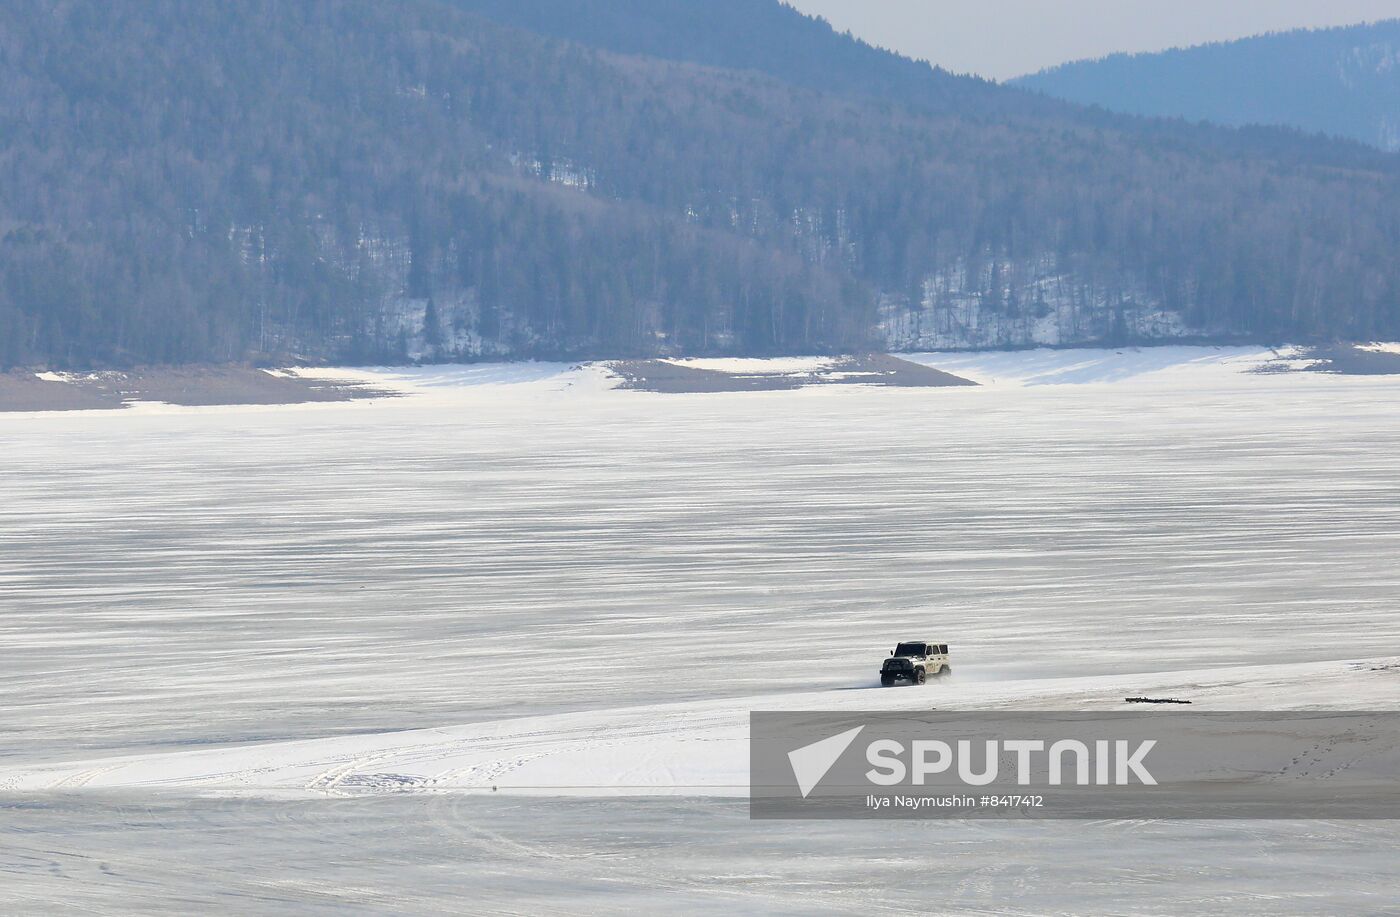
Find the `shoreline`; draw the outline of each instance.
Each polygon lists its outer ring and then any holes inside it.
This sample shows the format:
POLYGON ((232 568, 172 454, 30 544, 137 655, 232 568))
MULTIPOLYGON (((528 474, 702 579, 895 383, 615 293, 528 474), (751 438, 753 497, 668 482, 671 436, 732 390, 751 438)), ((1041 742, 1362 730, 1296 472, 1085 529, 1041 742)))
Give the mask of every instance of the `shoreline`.
MULTIPOLYGON (((401 367, 292 367, 276 369, 233 364, 71 372, 12 370, 0 373, 0 414, 120 410, 140 404, 165 404, 183 407, 284 406, 404 397, 417 393, 412 384, 406 389, 394 383, 395 375, 433 373, 436 366, 483 382, 502 381, 501 367, 544 365, 535 360, 497 361, 488 363, 406 364, 401 367)), ((587 361, 573 364, 573 369, 591 368, 606 374, 613 390, 666 394, 777 392, 829 386, 873 386, 885 388, 929 388, 975 386, 989 382, 986 374, 964 372, 969 354, 1021 355, 1032 365, 1036 354, 1079 352, 1096 356, 1165 353, 1171 348, 1152 347, 1053 349, 931 353, 927 362, 912 354, 870 353, 832 356, 766 357, 647 358, 587 361)), ((1400 344, 1373 343, 1263 347, 1246 373, 1328 376, 1400 376, 1400 344)), ((547 364, 563 371, 569 364, 547 364)))

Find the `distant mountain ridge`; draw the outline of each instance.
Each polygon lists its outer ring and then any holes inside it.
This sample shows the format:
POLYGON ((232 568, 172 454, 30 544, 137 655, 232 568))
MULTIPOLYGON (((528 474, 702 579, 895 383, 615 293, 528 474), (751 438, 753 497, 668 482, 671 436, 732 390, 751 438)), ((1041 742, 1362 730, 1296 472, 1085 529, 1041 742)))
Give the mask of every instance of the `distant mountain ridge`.
POLYGON ((1291 31, 1156 53, 1114 55, 1096 60, 1073 62, 1014 80, 1010 84, 1066 100, 1131 114, 1205 120, 1227 125, 1273 124, 1354 139, 1390 151, 1400 151, 1400 19, 1347 27, 1291 31))
POLYGON ((695 63, 726 69, 763 73, 793 85, 820 92, 856 93, 888 102, 938 108, 973 93, 985 105, 1029 111, 1047 108, 1043 103, 1003 89, 981 79, 952 75, 935 67, 878 49, 848 34, 837 34, 826 22, 781 3, 764 0, 449 0, 453 5, 492 20, 537 33, 619 53, 695 63))
MULTIPOLYGON (((1181 138, 1180 128, 1131 118, 968 75, 953 74, 934 65, 872 46, 849 33, 837 33, 828 22, 775 0, 447 0, 458 9, 538 34, 618 53, 762 74, 802 89, 857 98, 884 108, 903 107, 934 115, 953 115, 985 121, 1004 119, 1119 130, 1155 135, 1172 144, 1181 138)), ((1332 160, 1348 167, 1357 164, 1357 151, 1266 128, 1261 131, 1198 130, 1192 133, 1192 143, 1224 152, 1287 159, 1332 160)))

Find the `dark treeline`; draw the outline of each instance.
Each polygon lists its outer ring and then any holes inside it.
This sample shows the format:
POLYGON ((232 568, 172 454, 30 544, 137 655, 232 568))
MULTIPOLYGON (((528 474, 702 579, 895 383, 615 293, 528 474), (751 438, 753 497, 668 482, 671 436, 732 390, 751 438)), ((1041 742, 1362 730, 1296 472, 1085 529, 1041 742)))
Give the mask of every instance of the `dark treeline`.
POLYGON ((940 271, 1038 259, 1101 288, 1139 291, 1214 333, 1303 338, 1400 336, 1400 211, 1393 160, 1365 149, 1276 132, 1253 134, 1081 114, 1060 103, 933 71, 866 48, 772 2, 727 0, 715 10, 758 15, 768 47, 799 47, 790 68, 781 56, 755 69, 716 37, 734 23, 693 24, 689 60, 653 37, 693 4, 667 0, 634 12, 652 43, 562 41, 484 18, 485 0, 277 2, 9 0, 0 18, 0 364, 72 366, 258 358, 398 359, 419 348, 430 353, 566 356, 834 350, 876 343, 877 304, 918 301, 923 280, 940 271), (821 86, 808 71, 824 41, 836 63, 875 88, 855 94, 821 86), (909 81, 895 101, 871 99, 884 79, 909 81), (927 77, 935 88, 922 104, 917 86, 927 77))

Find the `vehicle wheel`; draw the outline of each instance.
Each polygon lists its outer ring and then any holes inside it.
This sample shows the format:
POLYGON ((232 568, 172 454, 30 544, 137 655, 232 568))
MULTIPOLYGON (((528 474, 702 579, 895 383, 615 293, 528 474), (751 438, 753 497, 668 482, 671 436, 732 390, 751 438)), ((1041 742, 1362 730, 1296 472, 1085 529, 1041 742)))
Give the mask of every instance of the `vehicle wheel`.
POLYGON ((926 681, 926 674, 924 669, 919 668, 915 670, 912 681, 913 685, 923 685, 926 681))
POLYGON ((883 687, 891 687, 894 683, 894 679, 889 676, 882 675, 880 680, 883 687))

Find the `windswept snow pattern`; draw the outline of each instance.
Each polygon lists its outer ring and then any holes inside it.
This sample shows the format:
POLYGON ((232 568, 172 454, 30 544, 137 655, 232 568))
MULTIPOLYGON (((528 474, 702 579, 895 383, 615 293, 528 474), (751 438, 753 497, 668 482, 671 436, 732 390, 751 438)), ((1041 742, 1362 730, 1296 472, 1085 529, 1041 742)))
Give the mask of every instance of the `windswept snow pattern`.
MULTIPOLYGON (((684 797, 747 797, 748 723, 750 710, 926 711, 933 700, 940 710, 1129 710, 1127 696, 1144 693, 1189 697, 1195 710, 1384 709, 1400 695, 1400 657, 1346 663, 1285 664, 1128 675, 1016 680, 998 683, 941 679, 933 688, 890 690, 863 683, 855 690, 780 694, 514 718, 464 726, 245 745, 229 748, 158 752, 53 765, 0 767, 0 791, 175 789, 251 794, 340 794, 470 791, 543 796, 684 797)), ((793 767, 805 795, 853 738, 856 729, 793 752, 793 767)), ((1350 750, 1314 749, 1318 766, 1357 765, 1350 750)), ((1378 743, 1372 755, 1396 754, 1378 743)), ((1216 762, 1222 773, 1230 773, 1225 761, 1216 762)))
POLYGON ((1389 825, 959 825, 755 827, 744 819, 742 718, 751 708, 922 706, 1089 709, 1143 693, 1238 707, 1396 707, 1400 593, 1399 378, 1252 373, 1277 355, 1258 347, 910 356, 985 384, 955 389, 826 388, 678 396, 622 391, 602 367, 541 364, 314 371, 401 391, 406 398, 334 404, 0 416, 0 693, 1 884, 15 910, 369 912, 479 911, 906 912, 912 894, 957 910, 1180 913, 1380 910, 1400 879, 1389 825), (905 637, 952 644, 955 679, 924 689, 872 689, 883 654, 905 637))
POLYGON ((867 682, 888 641, 933 630, 958 647, 963 676, 980 679, 1142 671, 1383 655, 1400 643, 1400 570, 1386 559, 1400 554, 1400 428, 1394 422, 1395 379, 1251 375, 1233 351, 1170 349, 1130 354, 1067 351, 977 355, 933 363, 997 381, 984 388, 896 392, 870 389, 670 397, 613 391, 603 370, 552 365, 439 367, 365 374, 415 394, 383 402, 243 410, 173 409, 118 415, 15 415, 0 419, 6 444, 0 487, 0 635, 11 652, 0 674, 7 731, 28 759, 70 759, 172 743, 235 742, 424 727, 539 713, 837 687, 867 682), (1018 356, 1033 368, 1025 378, 1083 384, 1007 384, 1005 367, 1018 356), (565 671, 540 671, 539 655, 568 659, 565 671), (805 664, 773 666, 775 652, 805 664))
MULTIPOLYGON (((1190 388, 1198 391, 1212 386, 1246 388, 1250 383, 1249 374, 1258 373, 1281 362, 1289 362, 1298 352, 1296 348, 1218 347, 1166 345, 1150 347, 1039 349, 1012 351, 956 352, 901 354, 902 358, 956 373, 988 386, 1090 385, 1128 382, 1190 388)), ((1311 361, 1293 361, 1299 368, 1311 361)))

